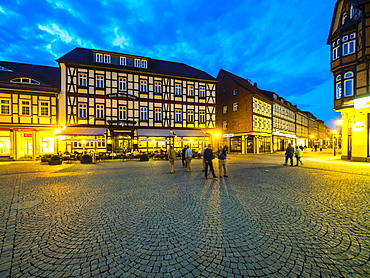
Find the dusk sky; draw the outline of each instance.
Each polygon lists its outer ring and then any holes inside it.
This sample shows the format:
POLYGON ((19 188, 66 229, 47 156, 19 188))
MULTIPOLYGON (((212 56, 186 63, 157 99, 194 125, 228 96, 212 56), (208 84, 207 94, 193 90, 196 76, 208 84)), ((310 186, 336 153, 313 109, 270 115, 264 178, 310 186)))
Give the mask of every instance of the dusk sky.
POLYGON ((334 127, 334 120, 339 119, 339 113, 333 112, 333 79, 330 73, 330 48, 326 43, 336 0, 313 1, 291 0, 262 0, 258 1, 244 0, 213 1, 195 0, 178 1, 174 0, 71 0, 67 1, 45 0, 9 0, 0 2, 0 60, 6 61, 53 66, 58 66, 55 60, 76 47, 82 47, 142 56, 187 64, 204 71, 215 77, 221 68, 257 83, 259 88, 275 92, 305 111, 309 111, 322 120, 330 127, 334 127))

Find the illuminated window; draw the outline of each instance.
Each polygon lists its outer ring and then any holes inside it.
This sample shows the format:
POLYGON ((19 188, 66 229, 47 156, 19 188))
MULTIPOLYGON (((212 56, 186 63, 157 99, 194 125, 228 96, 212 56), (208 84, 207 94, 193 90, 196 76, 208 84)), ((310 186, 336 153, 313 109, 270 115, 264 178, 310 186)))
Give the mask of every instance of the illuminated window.
POLYGON ((0 114, 3 115, 10 115, 10 100, 8 99, 0 99, 0 114))
POLYGON ((99 119, 103 119, 104 117, 104 105, 100 104, 97 104, 96 107, 96 118, 99 119))
POLYGON ((336 78, 336 96, 337 100, 339 98, 341 98, 342 94, 341 78, 341 75, 338 75, 336 78))
POLYGON ((223 121, 223 128, 225 131, 228 127, 228 122, 227 121, 223 121))
POLYGON ((119 120, 127 120, 127 106, 120 106, 119 109, 119 120))
POLYGON ((105 148, 106 146, 106 140, 105 136, 97 136, 96 139, 98 140, 97 145, 98 148, 105 148))
POLYGON ((355 95, 354 94, 354 76, 353 72, 348 72, 344 74, 344 97, 351 96, 355 95))
POLYGON ((204 86, 200 86, 199 89, 199 98, 205 98, 205 87, 204 86))
POLYGON ((49 102, 45 101, 40 101, 40 116, 49 116, 49 110, 50 110, 49 106, 49 102))
POLYGON ((233 103, 233 110, 235 113, 238 109, 238 102, 234 102, 236 103, 233 103))
POLYGON ((205 123, 205 111, 200 111, 199 114, 199 123, 205 123))
POLYGON ((182 110, 180 109, 176 109, 175 112, 175 122, 182 122, 182 110))
POLYGON ((104 56, 104 63, 111 63, 111 56, 106 54, 104 56))
POLYGON ((16 78, 11 80, 11 82, 18 83, 26 83, 34 85, 41 85, 39 84, 41 83, 36 80, 29 78, 24 77, 20 78, 16 78))
POLYGON ((31 105, 29 100, 21 100, 21 115, 30 115, 31 111, 31 105))
POLYGON ((104 88, 104 76, 100 75, 99 75, 97 76, 96 77, 96 87, 99 88, 104 88))
POLYGON ((140 120, 143 121, 147 121, 148 119, 148 109, 145 107, 141 107, 140 110, 140 120))
POLYGON ((146 60, 142 60, 141 63, 141 68, 147 68, 147 61, 146 60))
POLYGON ((121 55, 120 60, 120 65, 125 65, 125 67, 127 62, 126 57, 122 57, 121 55))
POLYGON ((160 94, 162 90, 161 89, 161 82, 159 81, 155 81, 154 92, 158 94, 160 94))
POLYGON ((226 115, 228 108, 227 110, 227 106, 223 106, 223 111, 222 109, 224 115, 225 113, 226 115))
POLYGON ((145 80, 141 80, 140 83, 140 92, 147 92, 147 81, 145 80))
POLYGON ((103 61, 103 55, 99 53, 96 53, 96 62, 98 62, 102 63, 103 61))
POLYGON ((119 80, 119 90, 124 91, 128 90, 127 89, 127 83, 126 78, 120 77, 119 80))
POLYGON ((157 122, 161 122, 162 120, 162 109, 160 108, 155 108, 155 115, 154 113, 155 119, 153 119, 157 122))
POLYGON ((87 104, 79 104, 78 113, 78 117, 81 118, 86 118, 87 116, 87 104))
POLYGON ((88 86, 87 85, 87 75, 85 74, 79 74, 79 86, 84 87, 88 86))
POLYGON ((188 96, 193 97, 194 97, 194 86, 192 85, 188 85, 188 96))
POLYGON ((175 95, 177 96, 181 96, 181 84, 175 84, 175 95))

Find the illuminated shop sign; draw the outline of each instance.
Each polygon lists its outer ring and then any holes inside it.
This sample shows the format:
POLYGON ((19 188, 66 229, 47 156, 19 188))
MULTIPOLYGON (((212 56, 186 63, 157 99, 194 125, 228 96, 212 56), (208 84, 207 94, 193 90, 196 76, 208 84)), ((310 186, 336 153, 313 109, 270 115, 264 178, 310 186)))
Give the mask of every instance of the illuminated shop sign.
POLYGON ((370 97, 366 97, 359 99, 355 99, 354 102, 354 109, 359 109, 370 108, 370 97))

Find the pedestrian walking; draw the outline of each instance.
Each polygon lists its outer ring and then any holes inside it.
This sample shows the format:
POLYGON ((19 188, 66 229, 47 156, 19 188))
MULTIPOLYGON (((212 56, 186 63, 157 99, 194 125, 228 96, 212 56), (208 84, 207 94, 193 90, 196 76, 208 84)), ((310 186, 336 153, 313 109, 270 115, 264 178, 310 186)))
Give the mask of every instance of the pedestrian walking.
POLYGON ((288 160, 289 158, 290 160, 290 167, 294 166, 293 165, 293 160, 294 150, 292 146, 291 147, 291 143, 289 143, 285 153, 285 164, 283 165, 287 166, 288 160))
POLYGON ((188 146, 185 152, 185 156, 186 168, 188 172, 191 172, 191 161, 193 157, 193 153, 191 149, 188 146))
POLYGON ((175 171, 174 165, 174 161, 176 157, 176 152, 173 147, 174 146, 170 146, 170 151, 169 149, 168 157, 170 165, 170 173, 174 173, 175 171))
POLYGON ((227 156, 226 146, 224 147, 220 146, 218 152, 217 151, 218 156, 219 174, 220 179, 222 176, 222 171, 224 177, 228 177, 227 172, 226 156, 227 156))
POLYGON ((182 164, 184 168, 188 167, 186 165, 185 153, 187 149, 187 146, 185 146, 182 151, 182 164))
POLYGON ((211 147, 210 143, 205 151, 204 149, 205 170, 205 178, 209 177, 208 176, 208 169, 209 167, 212 174, 215 179, 217 178, 214 171, 212 160, 214 159, 213 152, 211 148, 211 147))
POLYGON ((201 152, 202 158, 202 171, 205 171, 205 163, 204 156, 204 152, 207 148, 208 147, 204 147, 201 152))
POLYGON ((303 166, 303 161, 302 163, 301 158, 303 153, 301 149, 297 146, 296 145, 295 155, 296 159, 296 163, 295 167, 297 167, 299 163, 303 166))

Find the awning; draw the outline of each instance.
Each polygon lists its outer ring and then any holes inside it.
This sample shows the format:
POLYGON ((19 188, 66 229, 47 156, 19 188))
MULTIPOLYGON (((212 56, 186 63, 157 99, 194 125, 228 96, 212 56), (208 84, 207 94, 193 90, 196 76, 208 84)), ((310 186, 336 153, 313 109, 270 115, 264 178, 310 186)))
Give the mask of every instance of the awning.
POLYGON ((138 136, 141 137, 172 137, 174 136, 170 131, 169 129, 138 129, 137 132, 138 136))
POLYGON ((61 141, 70 142, 80 142, 84 141, 89 142, 96 142, 99 140, 89 138, 85 139, 75 138, 67 138, 69 139, 65 139, 61 141))
POLYGON ((56 134, 57 136, 66 135, 87 136, 100 136, 105 134, 106 128, 97 128, 79 127, 67 127, 67 128, 58 134, 56 134))
POLYGON ((174 130, 174 134, 178 136, 179 137, 206 137, 209 135, 206 135, 203 131, 199 130, 174 130))

